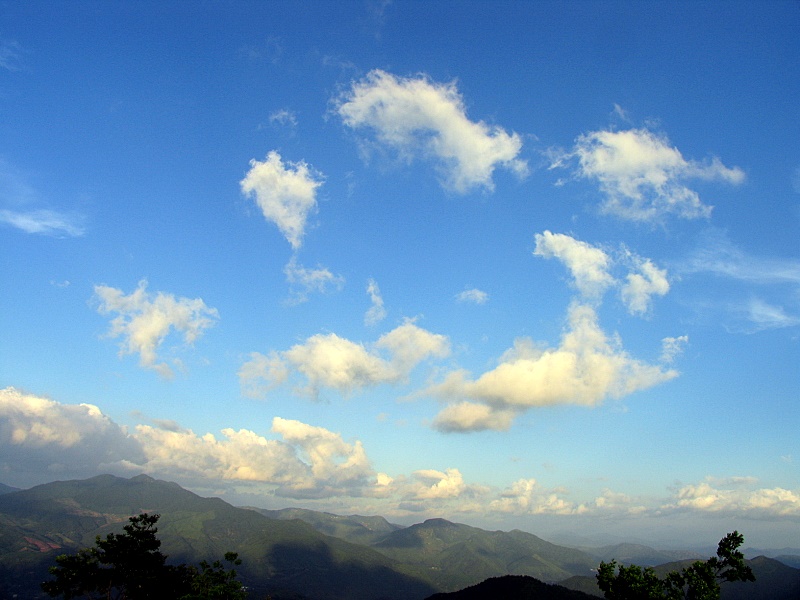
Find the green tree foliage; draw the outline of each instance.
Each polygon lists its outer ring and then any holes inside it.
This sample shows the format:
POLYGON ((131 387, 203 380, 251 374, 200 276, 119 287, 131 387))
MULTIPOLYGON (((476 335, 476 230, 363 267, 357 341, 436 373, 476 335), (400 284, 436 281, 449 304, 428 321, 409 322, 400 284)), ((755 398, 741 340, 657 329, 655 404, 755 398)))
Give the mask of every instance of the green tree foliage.
POLYGON ((751 568, 745 564, 744 555, 738 549, 744 541, 744 536, 735 531, 726 535, 719 543, 716 556, 704 561, 697 561, 682 570, 669 572, 664 579, 660 579, 651 567, 643 568, 637 565, 619 566, 613 560, 609 563, 601 562, 597 574, 598 585, 607 600, 719 600, 721 591, 720 584, 724 582, 743 581, 756 581, 751 568))
MULTIPOLYGON (((226 571, 219 560, 210 565, 204 561, 199 568, 185 565, 166 565, 166 555, 160 552, 161 541, 156 537, 159 515, 143 514, 130 518, 122 534, 109 533, 104 539, 97 535, 94 547, 82 549, 73 555, 61 555, 56 558, 56 565, 49 569, 55 579, 42 583, 42 588, 50 597, 62 597, 66 600, 76 598, 118 600, 145 600, 167 598, 179 598, 187 600, 244 600, 246 596, 241 583, 236 581, 236 571, 226 571)), ((225 558, 236 565, 242 564, 235 553, 228 553, 225 558)))

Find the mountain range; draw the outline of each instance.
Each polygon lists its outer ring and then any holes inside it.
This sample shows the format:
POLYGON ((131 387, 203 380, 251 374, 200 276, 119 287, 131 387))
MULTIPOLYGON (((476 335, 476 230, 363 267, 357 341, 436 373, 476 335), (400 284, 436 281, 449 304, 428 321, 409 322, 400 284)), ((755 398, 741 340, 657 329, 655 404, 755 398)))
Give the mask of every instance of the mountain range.
MULTIPOLYGON (((516 597, 569 598, 600 596, 592 574, 600 560, 614 559, 645 565, 696 557, 657 551, 649 547, 630 544, 594 549, 578 549, 556 545, 523 531, 489 531, 436 518, 404 528, 378 516, 344 516, 295 508, 272 510, 233 506, 217 498, 203 498, 174 484, 142 475, 128 479, 104 475, 85 480, 53 482, 25 490, 0 492, 0 598, 44 598, 39 587, 57 555, 93 545, 96 536, 120 531, 130 516, 144 512, 161 514, 158 526, 163 551, 173 563, 193 563, 220 558, 228 551, 237 552, 244 563, 236 570, 255 599, 269 594, 274 600, 422 600, 438 593, 452 593, 497 578, 488 586, 522 586, 530 596, 519 593, 516 597)), ((793 600, 800 598, 800 570, 766 556, 750 560, 758 581, 741 591, 734 585, 728 586, 722 600, 754 599, 793 600)), ((675 568, 675 562, 657 568, 675 568)))

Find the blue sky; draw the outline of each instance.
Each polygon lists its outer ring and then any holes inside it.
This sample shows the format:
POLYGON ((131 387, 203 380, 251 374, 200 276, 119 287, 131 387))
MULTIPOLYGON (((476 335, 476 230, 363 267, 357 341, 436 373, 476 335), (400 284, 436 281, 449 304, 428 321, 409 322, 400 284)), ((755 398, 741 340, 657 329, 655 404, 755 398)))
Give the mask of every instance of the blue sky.
POLYGON ((796 3, 392 2, 42 2, 4 3, 0 12, 0 422, 0 482, 24 487, 55 479, 143 472, 239 503, 380 515, 405 524, 436 516, 496 529, 519 528, 546 536, 588 533, 669 543, 688 535, 708 544, 737 527, 751 544, 777 546, 795 543, 800 525, 800 244, 800 10, 796 3))

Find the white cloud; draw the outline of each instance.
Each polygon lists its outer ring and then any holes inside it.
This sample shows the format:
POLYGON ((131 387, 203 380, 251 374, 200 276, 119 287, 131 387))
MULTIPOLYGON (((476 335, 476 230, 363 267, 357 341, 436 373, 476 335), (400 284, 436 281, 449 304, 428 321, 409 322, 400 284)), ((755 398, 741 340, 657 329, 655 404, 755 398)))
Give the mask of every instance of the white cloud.
POLYGON ((545 258, 556 258, 562 261, 572 274, 574 285, 585 300, 599 301, 609 288, 619 287, 621 298, 630 314, 643 315, 650 311, 653 295, 662 296, 667 294, 670 288, 666 270, 658 268, 651 260, 636 255, 623 246, 616 259, 602 249, 564 234, 555 234, 548 231, 535 235, 536 246, 533 254, 545 258), (628 273, 623 282, 612 275, 612 269, 621 265, 628 267, 628 273))
POLYGON ((315 498, 339 495, 361 495, 362 488, 371 486, 375 476, 360 441, 353 444, 345 443, 339 434, 296 421, 275 417, 272 422, 272 431, 281 436, 282 440, 268 439, 250 430, 222 429, 224 439, 218 440, 213 434, 198 435, 189 430, 172 431, 141 425, 137 427, 137 436, 145 449, 146 461, 141 467, 146 471, 190 481, 209 480, 263 484, 275 495, 296 498, 315 498))
POLYGON ((631 314, 644 314, 648 312, 651 306, 651 299, 652 295, 664 296, 669 292, 670 286, 665 269, 660 269, 647 259, 631 256, 635 269, 639 272, 632 272, 627 275, 626 281, 621 290, 621 298, 631 314))
POLYGON ((369 351, 361 344, 356 343, 331 333, 315 335, 307 339, 305 343, 296 345, 282 353, 284 360, 304 376, 308 383, 308 392, 316 397, 321 387, 333 388, 341 393, 348 393, 353 390, 382 383, 396 382, 401 375, 385 360, 376 354, 369 351))
POLYGON ((558 348, 542 350, 535 348, 529 340, 518 340, 513 348, 506 352, 498 366, 473 380, 465 371, 453 371, 443 381, 428 388, 426 393, 454 402, 437 416, 433 426, 444 431, 461 431, 487 429, 502 429, 507 427, 508 411, 522 412, 534 407, 563 404, 594 406, 609 398, 619 398, 669 380, 677 376, 677 372, 644 363, 631 357, 600 329, 594 309, 590 306, 576 303, 570 307, 567 329, 558 348), (485 404, 491 410, 479 418, 473 416, 473 429, 466 429, 471 414, 477 414, 473 403, 485 404))
POLYGON ((450 346, 447 337, 439 334, 434 334, 414 324, 413 320, 407 320, 403 324, 384 335, 376 342, 375 347, 390 352, 393 369, 405 377, 414 367, 427 358, 444 358, 450 354, 450 346))
POLYGON ((379 142, 399 152, 401 157, 410 160, 417 156, 433 159, 442 172, 444 186, 459 193, 465 193, 475 187, 493 190, 493 171, 499 166, 510 170, 521 176, 527 175, 527 163, 518 157, 523 143, 516 133, 509 134, 502 128, 468 120, 463 100, 454 83, 440 84, 430 81, 427 77, 407 78, 397 77, 380 70, 373 70, 363 80, 356 82, 338 101, 336 108, 345 125, 355 129, 370 128, 379 142))
POLYGON ((662 507, 663 511, 685 510, 706 513, 712 513, 744 515, 753 518, 800 517, 800 490, 791 490, 778 487, 774 488, 753 488, 754 478, 735 478, 717 483, 710 477, 706 481, 696 484, 685 485, 678 490, 672 502, 662 507))
POLYGON ((486 430, 505 431, 509 429, 517 413, 511 410, 506 410, 485 404, 467 401, 452 403, 439 412, 433 422, 433 428, 443 432, 465 432, 486 430))
POLYGON ((727 168, 717 157, 703 163, 685 159, 677 148, 671 146, 669 140, 646 129, 631 129, 622 131, 595 131, 579 137, 572 152, 553 161, 552 167, 563 166, 569 158, 576 158, 578 162, 577 175, 597 181, 606 198, 602 205, 603 211, 625 219, 637 221, 657 221, 670 214, 689 219, 709 216, 712 208, 701 201, 697 192, 688 187, 685 182, 691 179, 718 180, 733 184, 740 184, 746 176, 739 167, 727 168))
POLYGON ((370 296, 371 306, 367 311, 364 318, 365 325, 370 326, 377 324, 386 317, 386 310, 384 307, 384 301, 381 295, 380 289, 374 279, 369 279, 366 290, 368 295, 370 296))
POLYGON ((332 333, 315 335, 285 351, 271 353, 268 357, 255 353, 251 355, 251 360, 245 363, 238 373, 243 387, 251 395, 260 395, 285 381, 290 370, 297 372, 307 383, 299 391, 316 397, 322 388, 330 388, 344 394, 366 387, 403 381, 421 361, 434 357, 444 357, 450 352, 447 337, 431 333, 408 321, 402 325, 382 336, 369 348, 332 333))
POLYGON ((263 163, 254 159, 250 161, 250 169, 240 184, 242 192, 249 197, 253 197, 267 220, 276 224, 281 232, 295 250, 301 246, 308 215, 317 208, 316 189, 322 185, 322 176, 302 161, 294 163, 289 161, 285 166, 278 152, 271 151, 263 163))
POLYGON ((182 333, 185 344, 193 344, 218 317, 218 310, 206 306, 202 299, 177 298, 173 295, 159 292, 153 296, 146 291, 147 281, 141 280, 135 292, 127 295, 118 289, 102 285, 94 286, 95 297, 99 300, 98 312, 102 314, 116 313, 118 315, 112 319, 109 337, 122 337, 121 354, 139 354, 140 366, 154 370, 164 377, 172 377, 173 371, 165 362, 159 362, 157 350, 172 330, 182 333))
POLYGON ((563 262, 570 271, 575 281, 575 285, 581 294, 588 298, 599 298, 615 281, 609 272, 612 262, 610 257, 601 249, 563 234, 554 234, 549 231, 545 231, 541 234, 535 234, 536 247, 533 254, 546 258, 557 258, 563 262))
POLYGON ((260 485, 262 489, 280 496, 300 498, 315 498, 339 495, 356 497, 371 492, 377 477, 360 442, 347 443, 338 434, 323 428, 277 417, 272 420, 272 431, 282 439, 269 439, 250 430, 224 428, 220 440, 210 433, 199 435, 172 422, 157 427, 138 425, 132 435, 104 415, 98 407, 86 404, 67 405, 7 388, 0 391, 0 457, 0 469, 18 485, 36 485, 46 479, 93 476, 105 472, 115 472, 122 475, 145 472, 190 484, 224 485, 228 483, 260 485))
POLYGON ((486 303, 489 297, 486 292, 476 288, 465 290, 456 295, 456 301, 461 302, 472 303, 481 305, 486 303))
POLYGON ((89 404, 65 405, 52 400, 25 393, 10 387, 0 390, 0 458, 0 470, 20 483, 16 485, 30 485, 42 482, 41 477, 46 473, 53 478, 92 476, 103 470, 121 470, 125 461, 141 462, 144 455, 139 443, 122 428, 101 413, 98 407, 89 404))
POLYGON ((339 291, 344 286, 345 280, 342 276, 333 274, 330 270, 321 266, 315 269, 310 269, 298 264, 294 255, 284 267, 284 273, 289 284, 291 293, 289 301, 290 304, 299 304, 307 301, 310 294, 315 293, 327 293, 332 290, 339 291))

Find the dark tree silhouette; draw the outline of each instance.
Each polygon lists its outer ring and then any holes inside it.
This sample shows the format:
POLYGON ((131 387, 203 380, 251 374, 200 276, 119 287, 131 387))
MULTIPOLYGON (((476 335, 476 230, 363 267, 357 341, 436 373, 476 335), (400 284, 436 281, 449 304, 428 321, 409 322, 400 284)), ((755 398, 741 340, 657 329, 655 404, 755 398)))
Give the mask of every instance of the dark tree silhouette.
MULTIPOLYGON (((236 571, 226 571, 219 560, 211 564, 202 561, 200 568, 184 565, 174 566, 165 564, 167 556, 160 552, 161 541, 157 537, 156 523, 161 515, 144 513, 130 518, 122 534, 109 533, 104 539, 97 535, 94 547, 82 549, 73 555, 61 555, 56 558, 56 565, 48 569, 55 579, 42 583, 42 588, 50 597, 62 597, 66 600, 77 598, 119 600, 144 600, 170 598, 185 600, 243 600, 246 596, 241 583, 236 581, 236 571)), ((236 565, 242 564, 235 553, 228 553, 225 558, 236 565)))
POLYGON ((756 581, 751 568, 745 564, 744 555, 738 549, 744 541, 743 535, 735 531, 728 534, 719 542, 716 556, 704 561, 697 561, 682 570, 669 572, 663 580, 659 578, 652 567, 643 568, 637 565, 619 566, 613 560, 609 563, 601 562, 597 574, 598 585, 607 600, 719 600, 721 589, 720 584, 724 582, 743 581, 756 581))

